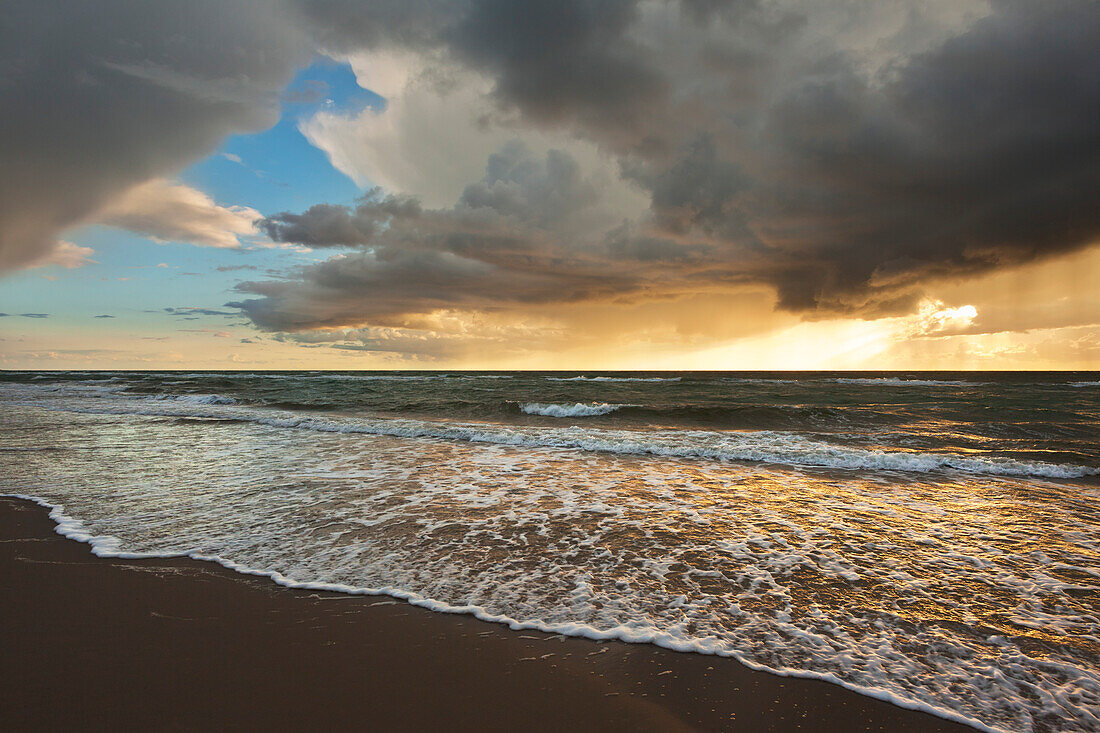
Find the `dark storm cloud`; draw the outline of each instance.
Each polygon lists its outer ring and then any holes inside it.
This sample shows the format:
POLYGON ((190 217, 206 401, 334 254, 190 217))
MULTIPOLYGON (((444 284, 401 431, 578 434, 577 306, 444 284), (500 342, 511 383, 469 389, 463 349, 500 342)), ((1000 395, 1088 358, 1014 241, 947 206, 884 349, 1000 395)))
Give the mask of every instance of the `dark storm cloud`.
MULTIPOLYGON (((310 22, 320 46, 344 52, 381 45, 443 51, 468 66, 484 71, 496 80, 494 95, 503 108, 518 108, 525 114, 552 123, 575 121, 607 127, 631 127, 643 105, 658 103, 668 87, 654 60, 629 38, 628 31, 637 14, 638 0, 413 0, 364 3, 358 0, 298 0, 295 4, 310 22)), ((705 14, 704 5, 725 6, 728 2, 690 2, 705 14)))
POLYGON ((802 263, 795 267, 778 260, 768 273, 788 309, 857 308, 866 302, 896 297, 899 290, 936 277, 965 275, 1079 248, 1100 239, 1100 77, 1100 6, 1094 3, 1008 4, 961 36, 909 62, 884 89, 844 73, 803 85, 770 112, 767 139, 778 168, 790 170, 790 175, 775 175, 741 202, 730 199, 732 210, 746 214, 755 206, 762 240, 783 242, 782 250, 802 263))
POLYGON ((489 156, 484 179, 465 186, 456 209, 489 209, 503 216, 508 216, 543 227, 553 226, 592 204, 600 195, 592 183, 584 179, 576 162, 570 155, 558 150, 550 150, 543 161, 535 159, 521 142, 514 141, 505 145, 500 151, 489 156))
POLYGON ((290 0, 290 4, 301 16, 299 21, 307 25, 318 46, 323 50, 335 52, 348 52, 381 45, 400 45, 420 48, 437 46, 445 29, 454 25, 468 12, 472 3, 464 0, 358 0, 290 0))
POLYGON ((97 315, 93 316, 93 318, 98 319, 112 319, 116 317, 114 315, 106 314, 99 314, 101 315, 97 315))
POLYGON ((259 221, 258 225, 273 241, 319 247, 370 245, 374 243, 401 244, 407 247, 440 246, 453 250, 477 248, 480 238, 501 243, 507 239, 519 243, 530 235, 523 229, 533 226, 545 229, 561 222, 591 204, 599 196, 595 186, 582 178, 578 165, 570 156, 558 150, 550 150, 543 161, 535 159, 521 143, 511 142, 489 157, 485 177, 466 186, 456 206, 451 211, 425 211, 414 197, 399 195, 386 195, 379 189, 371 190, 354 208, 342 205, 318 204, 299 214, 283 212, 259 221))
POLYGON ((0 205, 0 271, 35 261, 54 246, 59 231, 81 222, 125 189, 157 176, 170 175, 217 146, 227 133, 259 129, 273 122, 278 93, 310 51, 280 4, 248 0, 199 0, 187 4, 114 0, 78 3, 43 0, 15 0, 5 3, 0 31, 0 205))
POLYGON ((269 330, 290 331, 336 327, 365 322, 391 326, 404 325, 407 315, 442 309, 500 310, 525 305, 577 302, 612 297, 626 286, 620 278, 610 278, 595 269, 587 269, 575 262, 559 262, 557 271, 540 272, 540 268, 513 268, 460 257, 451 253, 426 250, 409 252, 388 248, 379 254, 357 252, 302 269, 298 280, 241 283, 237 290, 263 297, 226 304, 241 308, 256 325, 269 330))
POLYGON ((739 165, 720 159, 712 135, 702 134, 682 147, 680 158, 663 170, 654 171, 627 161, 623 163, 623 175, 637 182, 651 192, 651 204, 657 227, 675 234, 684 234, 696 231, 734 241, 745 241, 753 236, 746 223, 747 215, 736 207, 737 195, 750 189, 752 183, 739 165))
POLYGON ((480 0, 446 38, 454 54, 463 61, 490 74, 496 80, 494 93, 500 103, 518 108, 526 115, 543 122, 570 122, 622 131, 634 128, 646 106, 662 104, 668 85, 651 57, 626 34, 637 14, 636 0, 535 0, 519 3, 508 0, 480 0))
MULTIPOLYGON (((652 228, 636 243, 617 237, 617 252, 681 260, 685 240, 710 247, 710 282, 760 281, 776 287, 781 308, 809 313, 853 313, 873 317, 907 311, 919 298, 922 284, 939 278, 968 276, 1081 248, 1100 240, 1100 124, 1100 5, 1084 2, 1049 4, 1001 2, 993 14, 935 49, 893 63, 874 76, 839 56, 800 73, 764 106, 734 95, 718 106, 740 122, 726 127, 704 115, 698 131, 690 125, 652 130, 675 155, 630 155, 622 160, 623 175, 651 192, 652 228)), ((759 55, 745 60, 748 69, 768 67, 759 55)))
POLYGON ((467 185, 455 207, 429 211, 407 196, 385 196, 376 189, 363 198, 355 208, 331 206, 314 207, 300 215, 281 214, 259 222, 274 240, 321 246, 360 246, 365 248, 303 269, 288 282, 241 282, 237 290, 265 297, 231 304, 244 310, 258 326, 276 331, 338 326, 370 319, 399 324, 404 314, 451 308, 496 309, 525 304, 568 302, 610 297, 627 288, 628 273, 608 273, 599 260, 562 242, 574 216, 599 200, 596 186, 582 177, 576 164, 569 155, 555 150, 538 159, 520 144, 509 144, 490 158, 484 179, 467 185))
POLYGON ((283 212, 259 221, 259 225, 273 241, 300 244, 315 247, 352 246, 368 244, 380 230, 394 222, 419 218, 421 212, 419 203, 407 197, 385 196, 378 188, 366 195, 354 210, 347 206, 324 204, 315 205, 301 214, 283 212))
POLYGON ((352 207, 324 203, 267 217, 258 225, 274 241, 352 249, 277 281, 242 283, 239 290, 258 296, 237 304, 260 327, 278 330, 394 322, 437 309, 521 309, 529 305, 587 301, 629 301, 764 282, 776 289, 781 307, 811 316, 850 312, 871 318, 910 309, 930 280, 972 275, 1085 247, 1100 237, 1100 3, 1083 0, 1050 3, 994 0, 991 14, 913 51, 902 31, 876 45, 878 63, 842 49, 820 23, 833 6, 699 0, 644 5, 626 0, 329 2, 210 2, 182 5, 101 1, 87 4, 10 2, 0 32, 0 270, 26 264, 48 251, 60 230, 84 220, 119 191, 173 172, 216 146, 227 133, 266 126, 291 73, 317 49, 344 53, 377 46, 398 47, 482 73, 492 93, 484 124, 561 130, 617 157, 622 177, 650 197, 644 217, 597 216, 602 191, 565 152, 536 157, 512 144, 489 159, 485 177, 469 184, 451 209, 425 209, 415 198, 374 191, 352 207))
POLYGON ((709 41, 679 80, 683 87, 670 95, 658 48, 645 50, 632 29, 640 11, 631 3, 502 3, 486 0, 439 36, 455 57, 491 75, 498 104, 516 109, 529 124, 567 126, 620 152, 621 173, 650 195, 650 217, 583 236, 561 224, 596 199, 565 159, 539 161, 541 194, 522 171, 533 163, 506 149, 489 161, 487 178, 469 185, 453 210, 420 210, 413 200, 374 194, 354 209, 320 204, 300 214, 282 213, 260 223, 275 241, 373 248, 323 263, 279 284, 245 283, 241 289, 267 297, 245 303, 246 313, 265 328, 305 328, 355 323, 442 308, 485 308, 592 299, 634 298, 751 283, 774 285, 781 307, 811 316, 844 313, 875 317, 911 310, 929 280, 974 274, 1080 248, 1100 238, 1100 5, 1090 2, 1038 3, 998 2, 992 14, 926 51, 893 60, 873 74, 842 53, 795 64, 797 40, 814 29, 794 14, 767 14, 758 3, 688 6, 684 34, 727 27, 765 39, 709 41), (769 94, 758 93, 767 78, 774 81, 769 94), (781 60, 796 70, 779 75, 781 60))

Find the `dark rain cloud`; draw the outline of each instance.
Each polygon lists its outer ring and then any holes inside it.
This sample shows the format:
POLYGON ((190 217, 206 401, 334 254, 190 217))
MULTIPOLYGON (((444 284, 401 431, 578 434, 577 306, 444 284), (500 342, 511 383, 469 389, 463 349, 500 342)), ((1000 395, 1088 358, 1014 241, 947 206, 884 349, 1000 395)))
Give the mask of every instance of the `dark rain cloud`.
POLYGON ((13 0, 5 3, 0 32, 0 171, 0 270, 18 268, 50 252, 63 229, 83 222, 124 190, 155 177, 174 174, 194 160, 214 150, 228 133, 258 130, 274 122, 279 93, 297 66, 308 59, 312 46, 281 6, 261 0, 197 0, 188 4, 113 0, 77 3, 48 0, 13 0))
POLYGON ((520 3, 509 0, 484 0, 476 3, 462 21, 444 37, 457 58, 495 77, 494 95, 503 106, 516 108, 540 122, 569 123, 614 130, 619 134, 636 128, 647 107, 664 104, 669 85, 659 70, 659 61, 627 35, 637 13, 636 0, 532 0, 520 3))
POLYGON ((574 248, 563 234, 572 228, 574 217, 599 200, 599 192, 566 153, 552 150, 540 158, 514 142, 490 158, 484 178, 467 186, 456 205, 449 209, 426 210, 413 198, 370 192, 356 207, 316 206, 300 215, 281 214, 260 223, 274 240, 322 246, 356 246, 360 248, 301 270, 288 280, 240 283, 238 291, 264 297, 232 303, 264 329, 293 331, 372 320, 399 324, 404 314, 451 308, 502 310, 518 305, 575 302, 612 297, 629 288, 628 273, 606 271, 604 259, 574 248))
POLYGON ((442 246, 450 250, 477 249, 481 237, 499 244, 504 238, 519 242, 530 236, 524 228, 533 226, 546 230, 561 224, 596 201, 600 195, 594 184, 584 178, 572 157, 561 151, 551 149, 543 159, 536 159, 522 143, 513 140, 488 158, 485 177, 466 186, 452 211, 426 211, 413 196, 387 195, 380 189, 373 189, 354 206, 318 204, 299 214, 284 212, 261 220, 257 223, 273 241, 320 247, 353 247, 379 243, 400 244, 405 247, 442 246))
MULTIPOLYGON (((346 250, 279 280, 242 283, 240 307, 260 327, 278 330, 394 322, 437 309, 519 310, 531 305, 593 301, 625 302, 760 283, 774 287, 781 307, 811 316, 844 313, 873 317, 909 310, 930 281, 970 276, 1079 249, 1100 239, 1100 4, 1087 0, 1047 3, 994 0, 990 14, 913 51, 903 31, 877 45, 878 65, 851 52, 829 50, 830 34, 814 24, 830 7, 702 0, 643 5, 625 0, 410 2, 211 2, 188 6, 104 1, 83 5, 28 1, 9 4, 0 34, 0 169, 0 269, 20 266, 48 251, 60 230, 82 221, 127 186, 173 172, 214 148, 225 135, 268 125, 292 70, 318 49, 340 52, 395 45, 484 74, 491 89, 485 124, 564 131, 616 157, 623 178, 649 196, 648 214, 584 229, 584 213, 600 205, 601 191, 565 152, 535 157, 516 145, 501 149, 449 209, 426 209, 413 197, 373 192, 352 207, 320 202, 304 211, 277 213, 258 223, 273 241, 346 250)), ((190 319, 201 311, 174 309, 190 319)))
POLYGON ((795 257, 803 264, 794 268, 779 258, 765 274, 777 286, 782 304, 790 309, 855 308, 866 302, 897 297, 898 292, 932 278, 963 276, 1080 248, 1100 240, 1100 124, 1100 6, 1092 2, 1001 4, 996 13, 934 51, 910 60, 884 89, 844 72, 807 84, 783 100, 769 115, 766 139, 779 169, 788 168, 794 175, 773 175, 740 202, 731 197, 731 210, 749 217, 752 206, 768 207, 758 221, 762 239, 783 242, 782 254, 795 257))
POLYGON ((259 225, 273 241, 301 244, 313 247, 352 246, 369 244, 377 233, 392 222, 419 218, 421 211, 418 202, 407 197, 385 196, 380 189, 375 189, 362 198, 355 210, 343 205, 317 204, 301 214, 285 212, 260 220, 259 225))
POLYGON ((563 125, 619 151, 622 175, 650 195, 650 215, 587 238, 547 222, 591 203, 590 192, 527 209, 531 196, 510 199, 509 183, 492 183, 493 160, 485 181, 471 183, 452 211, 420 211, 412 199, 399 199, 409 214, 394 213, 399 200, 375 195, 354 210, 322 203, 301 214, 283 213, 261 223, 275 241, 377 248, 369 254, 343 255, 279 284, 245 283, 242 290, 268 296, 245 306, 257 324, 270 328, 362 323, 383 314, 448 308, 521 307, 541 302, 641 298, 754 283, 773 285, 781 308, 814 316, 840 313, 872 317, 904 313, 916 305, 927 282, 964 277, 1079 249, 1100 239, 1100 4, 996 2, 991 14, 929 49, 892 60, 874 73, 841 54, 787 73, 768 96, 757 92, 807 26, 794 17, 762 19, 755 4, 690 8, 691 23, 755 23, 767 31, 769 47, 710 46, 700 59, 733 58, 733 68, 698 66, 700 89, 720 88, 724 93, 693 97, 688 86, 671 99, 652 54, 642 54, 630 29, 639 11, 628 3, 590 5, 579 1, 560 4, 477 5, 445 39, 456 57, 494 76, 497 102, 516 108, 532 126, 563 125), (720 75, 725 86, 707 87, 706 75, 720 75), (586 59, 586 72, 573 68, 571 58, 586 59))

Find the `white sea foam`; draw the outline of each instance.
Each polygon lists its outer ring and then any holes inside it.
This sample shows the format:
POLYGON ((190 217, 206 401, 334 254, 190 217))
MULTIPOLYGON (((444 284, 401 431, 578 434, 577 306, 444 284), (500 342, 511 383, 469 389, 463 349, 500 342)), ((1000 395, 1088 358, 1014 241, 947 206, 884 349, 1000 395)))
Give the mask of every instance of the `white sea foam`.
POLYGON ((162 400, 168 400, 185 404, 198 405, 233 405, 237 404, 237 400, 233 398, 216 394, 185 394, 181 395, 160 395, 155 399, 162 400))
POLYGON ((618 410, 628 405, 601 403, 578 403, 573 404, 537 403, 524 403, 520 405, 521 411, 528 414, 560 418, 584 417, 605 415, 618 410))
POLYGON ((1078 388, 1085 387, 1100 387, 1100 381, 1081 381, 1077 382, 1073 382, 1069 383, 1069 386, 1078 388))
POLYGON ((763 378, 739 377, 725 377, 720 380, 724 382, 752 384, 802 384, 805 380, 789 379, 763 378))
POLYGON ((231 397, 215 394, 178 394, 164 393, 156 395, 149 395, 129 392, 129 386, 116 384, 70 382, 66 383, 41 385, 17 385, 28 392, 67 398, 90 398, 111 399, 115 401, 164 401, 192 405, 235 405, 239 402, 231 397))
POLYGON ((109 396, 115 396, 127 390, 127 386, 115 383, 116 380, 101 380, 94 382, 66 382, 50 384, 21 385, 27 388, 37 390, 44 393, 51 393, 59 395, 84 396, 88 397, 109 396))
POLYGON ((549 381, 559 381, 568 382, 575 381, 606 382, 677 382, 681 381, 681 377, 628 377, 606 376, 576 376, 572 377, 545 377, 549 381))
POLYGON ((937 380, 905 379, 889 377, 891 378, 840 378, 832 380, 840 384, 882 386, 979 386, 987 383, 958 380, 937 380))
MULTIPOLYGON (((978 382, 962 380, 946 380, 906 379, 894 377, 868 378, 856 378, 833 378, 825 380, 832 383, 850 385, 883 386, 979 386, 989 384, 988 382, 978 382)), ((754 378, 750 377, 725 377, 722 381, 735 383, 754 384, 796 384, 809 385, 821 382, 820 378, 809 376, 803 379, 754 378)))

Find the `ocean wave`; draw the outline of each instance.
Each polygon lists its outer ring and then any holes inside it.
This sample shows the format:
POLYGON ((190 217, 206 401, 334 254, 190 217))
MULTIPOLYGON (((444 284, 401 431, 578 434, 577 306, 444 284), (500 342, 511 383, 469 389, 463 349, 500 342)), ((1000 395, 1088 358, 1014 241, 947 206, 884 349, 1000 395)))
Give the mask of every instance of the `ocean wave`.
POLYGON ((801 384, 804 380, 790 379, 766 378, 736 377, 724 377, 719 381, 730 383, 757 384, 801 384))
POLYGON ((725 461, 755 462, 852 470, 874 470, 923 473, 949 471, 1002 476, 1032 476, 1050 478, 1076 478, 1100 474, 1099 468, 994 457, 983 458, 940 453, 896 451, 838 445, 778 431, 727 432, 671 429, 646 431, 572 427, 545 427, 418 420, 402 418, 324 418, 248 407, 224 407, 213 404, 184 404, 154 399, 114 403, 56 405, 28 404, 67 411, 95 414, 135 414, 148 416, 234 418, 274 427, 337 433, 380 435, 408 438, 424 438, 538 448, 565 449, 607 453, 725 461))
POLYGON ((963 380, 906 379, 894 377, 860 378, 832 378, 824 379, 814 376, 808 376, 802 379, 759 378, 749 377, 722 377, 721 381, 729 383, 754 384, 783 384, 810 385, 825 381, 837 384, 879 386, 979 386, 992 384, 988 382, 978 382, 963 380))
POLYGON ((1073 382, 1069 383, 1069 386, 1078 388, 1085 387, 1096 387, 1100 386, 1100 381, 1080 381, 1078 382, 1073 382))
POLYGON ((104 380, 90 383, 82 382, 21 385, 27 388, 46 393, 51 393, 63 396, 67 395, 88 397, 105 396, 114 397, 127 390, 127 385, 118 384, 113 380, 104 380))
POLYGON ((571 404, 524 403, 519 405, 521 411, 528 414, 560 418, 595 416, 604 415, 618 410, 627 405, 600 403, 578 403, 571 404))
POLYGON ((545 377, 549 381, 559 381, 566 382, 579 381, 602 382, 677 382, 681 381, 681 377, 630 377, 596 376, 590 377, 584 376, 576 376, 572 377, 545 377))
POLYGON ((193 405, 235 405, 239 402, 234 398, 217 394, 196 393, 186 394, 162 393, 153 395, 131 392, 128 385, 110 384, 90 384, 78 382, 70 383, 39 385, 16 385, 16 388, 35 393, 66 398, 107 398, 117 401, 127 400, 136 401, 165 401, 193 405))
POLYGON ((904 379, 890 377, 892 378, 839 378, 831 381, 840 384, 882 386, 980 386, 988 383, 959 380, 938 380, 904 379))
POLYGON ((168 400, 185 404, 198 405, 237 405, 237 400, 231 397, 215 394, 185 394, 183 395, 159 395, 154 399, 161 400, 168 400))

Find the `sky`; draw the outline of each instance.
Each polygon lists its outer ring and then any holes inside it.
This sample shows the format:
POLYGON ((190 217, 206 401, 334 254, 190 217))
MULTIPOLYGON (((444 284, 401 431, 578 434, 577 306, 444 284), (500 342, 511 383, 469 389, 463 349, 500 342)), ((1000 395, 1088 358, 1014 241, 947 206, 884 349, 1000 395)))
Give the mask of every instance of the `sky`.
POLYGON ((1100 369, 1100 4, 1093 1, 711 0, 199 0, 172 2, 10 0, 0 29, 0 369, 1100 369))

